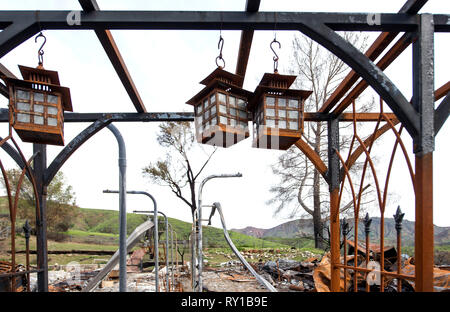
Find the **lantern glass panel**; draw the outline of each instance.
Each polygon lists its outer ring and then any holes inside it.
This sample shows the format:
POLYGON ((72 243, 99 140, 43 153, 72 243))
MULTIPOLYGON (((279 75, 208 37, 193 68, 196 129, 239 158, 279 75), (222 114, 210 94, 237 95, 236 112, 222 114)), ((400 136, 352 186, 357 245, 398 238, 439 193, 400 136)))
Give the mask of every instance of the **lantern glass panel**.
POLYGON ((58 97, 54 95, 48 94, 47 97, 47 101, 48 103, 57 104, 58 102, 58 97))
POLYGON ((282 120, 279 120, 278 123, 278 127, 281 129, 286 129, 286 121, 282 120))
POLYGON ((226 105, 220 104, 219 107, 219 112, 225 114, 227 113, 227 110, 226 105))
POLYGON ((44 112, 44 106, 42 105, 34 104, 33 109, 35 112, 42 113, 44 112))
POLYGON ((34 96, 34 101, 44 102, 44 94, 42 93, 36 93, 35 91, 34 96))
POLYGON ((216 101, 216 97, 214 93, 210 96, 210 104, 214 104, 216 101))
POLYGON ((289 129, 294 130, 298 130, 298 122, 296 121, 292 122, 291 120, 289 123, 289 129))
POLYGON ((211 121, 212 126, 213 125, 216 125, 217 123, 217 118, 213 118, 211 121))
POLYGON ((294 119, 298 119, 298 111, 288 111, 288 117, 294 119))
POLYGON ((239 117, 242 119, 246 119, 248 118, 247 113, 246 111, 239 110, 239 117))
POLYGON ((231 118, 230 119, 230 125, 234 127, 235 127, 237 123, 236 120, 237 119, 231 118))
POLYGON ((236 106, 236 98, 232 96, 229 96, 229 104, 233 106, 236 106))
POLYGON ((230 115, 235 116, 237 115, 237 112, 235 108, 230 108, 230 115))
POLYGON ((203 110, 205 110, 208 106, 208 99, 205 99, 203 103, 203 110))
POLYGON ((205 116, 205 120, 209 118, 210 116, 210 110, 206 110, 204 116, 205 116))
POLYGON ((29 100, 30 98, 30 92, 22 90, 17 90, 16 92, 16 96, 18 99, 29 100))
POLYGON ((197 116, 200 116, 202 112, 202 107, 203 109, 201 102, 200 104, 196 106, 196 112, 197 116))
POLYGON ((222 93, 219 92, 218 95, 218 101, 222 103, 226 103, 226 95, 222 93))
POLYGON ((278 110, 278 116, 282 118, 285 118, 286 116, 286 110, 278 110))
POLYGON ((269 119, 267 119, 266 122, 266 126, 269 127, 276 127, 275 122, 275 120, 269 119))
POLYGON ((269 117, 275 117, 275 109, 271 109, 267 108, 266 111, 266 115, 269 117))
POLYGON ((30 115, 28 114, 18 113, 17 116, 17 121, 20 122, 26 123, 30 123, 30 115))
POLYGON ((30 104, 28 103, 21 102, 17 102, 17 104, 16 105, 18 110, 26 111, 30 111, 30 104))
POLYGON ((296 108, 298 108, 298 100, 294 99, 289 99, 289 107, 296 108))
POLYGON ((34 115, 34 123, 36 124, 43 125, 44 123, 44 117, 42 116, 34 115))
POLYGON ((57 120, 56 118, 48 117, 47 120, 47 125, 52 126, 57 126, 57 120))
POLYGON ((226 126, 228 119, 229 118, 222 116, 220 116, 220 120, 219 120, 221 124, 225 124, 226 126))
POLYGON ((285 107, 286 105, 286 99, 284 98, 278 98, 278 107, 285 107))
POLYGON ((266 100, 266 105, 269 106, 275 106, 275 97, 267 97, 266 100))
POLYGON ((216 113, 216 106, 213 106, 211 109, 211 115, 215 115, 216 113))
POLYGON ((247 105, 247 104, 243 99, 239 99, 238 97, 238 107, 244 109, 246 109, 247 105))
POLYGON ((248 127, 248 122, 240 121, 239 123, 239 127, 240 126, 245 129, 246 128, 248 127))

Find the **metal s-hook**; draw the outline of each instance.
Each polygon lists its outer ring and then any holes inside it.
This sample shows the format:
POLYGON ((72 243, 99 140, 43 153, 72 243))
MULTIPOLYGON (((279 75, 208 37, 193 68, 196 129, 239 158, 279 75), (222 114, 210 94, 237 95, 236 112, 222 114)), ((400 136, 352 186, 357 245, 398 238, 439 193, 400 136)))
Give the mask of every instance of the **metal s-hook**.
POLYGON ((43 66, 43 57, 44 53, 43 48, 46 42, 46 38, 41 31, 35 38, 35 43, 37 42, 38 38, 42 37, 43 39, 44 37, 44 41, 40 47, 38 51, 38 64, 41 66, 43 66))
POLYGON ((270 47, 275 56, 273 57, 274 65, 274 73, 277 73, 278 71, 278 62, 279 58, 277 54, 273 48, 272 45, 277 42, 279 49, 281 49, 281 44, 280 42, 276 40, 276 36, 272 42, 271 41, 270 47))
POLYGON ((220 50, 219 54, 220 55, 216 57, 216 61, 215 61, 217 66, 221 68, 225 68, 225 61, 222 56, 222 52, 224 43, 224 40, 222 36, 220 35, 219 41, 218 44, 218 49, 220 50), (220 66, 218 63, 219 59, 220 60, 223 62, 223 66, 220 66))

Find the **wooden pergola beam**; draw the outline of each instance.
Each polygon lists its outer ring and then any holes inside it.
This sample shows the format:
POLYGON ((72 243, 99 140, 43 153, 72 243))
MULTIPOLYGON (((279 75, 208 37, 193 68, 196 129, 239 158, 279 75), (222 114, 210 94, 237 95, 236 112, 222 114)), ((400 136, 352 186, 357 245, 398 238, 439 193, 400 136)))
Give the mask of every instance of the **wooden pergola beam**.
MULTIPOLYGON (((99 40, 110 60, 116 72, 131 100, 136 109, 137 112, 142 113, 147 112, 147 111, 134 83, 120 52, 110 31, 108 30, 94 30, 99 40)), ((88 12, 100 10, 96 0, 79 0, 79 2, 84 11, 88 12)))

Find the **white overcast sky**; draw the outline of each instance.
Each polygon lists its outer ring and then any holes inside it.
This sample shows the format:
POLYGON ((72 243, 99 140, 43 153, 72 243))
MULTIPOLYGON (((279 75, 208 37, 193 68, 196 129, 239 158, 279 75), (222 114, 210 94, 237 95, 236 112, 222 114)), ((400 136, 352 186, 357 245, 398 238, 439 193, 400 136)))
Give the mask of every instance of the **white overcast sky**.
MULTIPOLYGON (((183 104, 202 88, 199 82, 215 68, 219 31, 111 31, 149 112, 175 111, 192 111, 191 106, 183 104)), ((135 112, 134 108, 97 38, 93 31, 53 31, 43 31, 47 38, 44 59, 45 68, 58 71, 62 85, 70 87, 74 112, 135 112)), ((273 208, 265 203, 272 197, 268 189, 279 180, 271 172, 270 165, 284 152, 251 148, 251 139, 247 139, 230 148, 219 150, 203 175, 242 172, 243 178, 208 181, 204 190, 203 203, 222 202, 228 229, 249 226, 270 228, 288 220, 285 215, 273 217, 273 208)), ((62 170, 75 191, 78 205, 87 208, 118 209, 118 195, 103 194, 102 189, 118 189, 117 143, 111 132, 105 128, 88 141, 67 161, 62 170)), ((157 199, 159 208, 169 216, 190 221, 190 209, 165 188, 153 184, 142 176, 141 169, 149 163, 164 156, 164 150, 156 143, 157 123, 115 123, 124 136, 127 149, 127 189, 149 191, 157 199)), ((261 0, 260 11, 373 12, 396 13, 406 0, 372 1, 349 0, 337 1, 329 0, 301 1, 279 0, 275 1, 261 0)), ((102 10, 177 10, 242 11, 245 7, 245 0, 138 1, 96 0, 102 10)), ((450 122, 446 122, 436 139, 436 151, 434 155, 434 223, 441 226, 450 226, 450 210, 448 204, 449 149, 450 122)), ((257 31, 254 36, 244 87, 252 92, 263 74, 273 70, 272 54, 269 45, 274 35, 274 31, 257 31)), ((386 209, 386 217, 392 217, 398 203, 406 214, 406 219, 414 220, 414 199, 411 184, 403 162, 396 161, 389 192, 397 193, 386 209)), ((0 10, 81 10, 77 0, 32 0, 1 1, 0 10)), ((411 46, 385 71, 408 99, 412 95, 411 51, 411 46)), ((36 66, 38 45, 31 38, 2 58, 0 62, 20 77, 17 65, 36 66)), ((450 66, 448 55, 450 34, 435 34, 435 87, 439 87, 449 80, 448 70, 450 66)), ((240 35, 240 31, 222 31, 225 42, 223 56, 226 61, 226 70, 235 70, 240 35)), ((282 43, 280 68, 287 68, 294 32, 278 31, 277 38, 282 43)), ((150 200, 144 196, 131 195, 127 196, 127 212, 139 209, 152 209, 150 200)), ((450 1, 430 0, 420 12, 450 13, 450 1)), ((65 128, 66 144, 88 125, 88 123, 66 123, 65 128)), ((391 151, 393 136, 387 135, 373 150, 380 157, 391 151)), ((48 146, 48 163, 56 156, 62 147, 48 146)), ((22 143, 22 147, 28 158, 31 154, 32 144, 22 143)), ((10 168, 13 164, 2 150, 0 155, 10 168)), ((0 136, 7 136, 7 125, 0 125, 0 136)), ((412 150, 411 142, 405 134, 405 142, 410 155, 412 150)), ((7 107, 6 99, 0 98, 0 107, 7 107)), ((378 33, 370 33, 370 44, 378 33)), ((217 217, 212 225, 220 226, 217 217)), ((203 213, 209 216, 209 208, 203 213)))

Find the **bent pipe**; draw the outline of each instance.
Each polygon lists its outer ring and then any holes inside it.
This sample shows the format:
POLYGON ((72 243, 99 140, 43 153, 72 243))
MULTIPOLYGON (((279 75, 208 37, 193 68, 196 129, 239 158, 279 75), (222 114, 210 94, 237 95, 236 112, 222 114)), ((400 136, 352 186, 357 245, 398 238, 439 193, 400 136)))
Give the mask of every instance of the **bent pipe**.
MULTIPOLYGON (((213 204, 214 209, 217 209, 220 215, 220 217, 224 233, 225 238, 230 247, 234 253, 239 259, 242 263, 252 274, 258 281, 258 282, 272 292, 277 292, 277 290, 267 281, 256 272, 253 268, 245 259, 240 253, 235 246, 232 241, 228 233, 225 223, 224 217, 222 211, 221 205, 218 201, 213 204)), ((213 212, 212 211, 210 218, 210 220, 213 214, 213 212)))
POLYGON ((237 173, 235 174, 227 174, 211 175, 205 178, 201 183, 199 187, 198 198, 198 207, 195 212, 197 216, 197 220, 198 236, 196 236, 197 248, 197 259, 195 259, 193 249, 192 275, 193 289, 195 292, 196 288, 201 293, 203 290, 202 274, 203 268, 203 257, 202 250, 203 246, 202 221, 202 193, 204 185, 210 180, 216 178, 223 178, 242 177, 242 173, 237 173), (197 281, 195 281, 195 267, 197 267, 198 270, 197 275, 197 281), (197 260, 198 264, 195 266, 195 264, 194 260, 197 260))
MULTIPOLYGON (((155 250, 154 248, 155 257, 154 255, 155 261, 155 281, 156 287, 155 292, 159 292, 159 277, 157 273, 158 271, 159 273, 159 254, 158 243, 159 245, 158 236, 158 222, 155 222, 154 231, 154 240, 155 250)), ((154 220, 157 220, 157 216, 158 212, 157 203, 154 197, 150 194, 144 191, 127 191, 128 194, 139 194, 148 196, 152 201, 154 206, 154 211, 153 209, 154 216, 154 220)), ((112 192, 116 192, 117 194, 117 191, 109 191, 112 192)), ((164 215, 163 213, 160 214, 164 215)))
POLYGON ((112 124, 108 124, 107 127, 114 135, 116 139, 118 144, 119 154, 118 160, 119 172, 119 252, 120 256, 119 263, 119 292, 127 292, 127 278, 126 259, 127 255, 126 244, 127 229, 126 222, 126 150, 125 143, 121 134, 119 130, 112 124))

